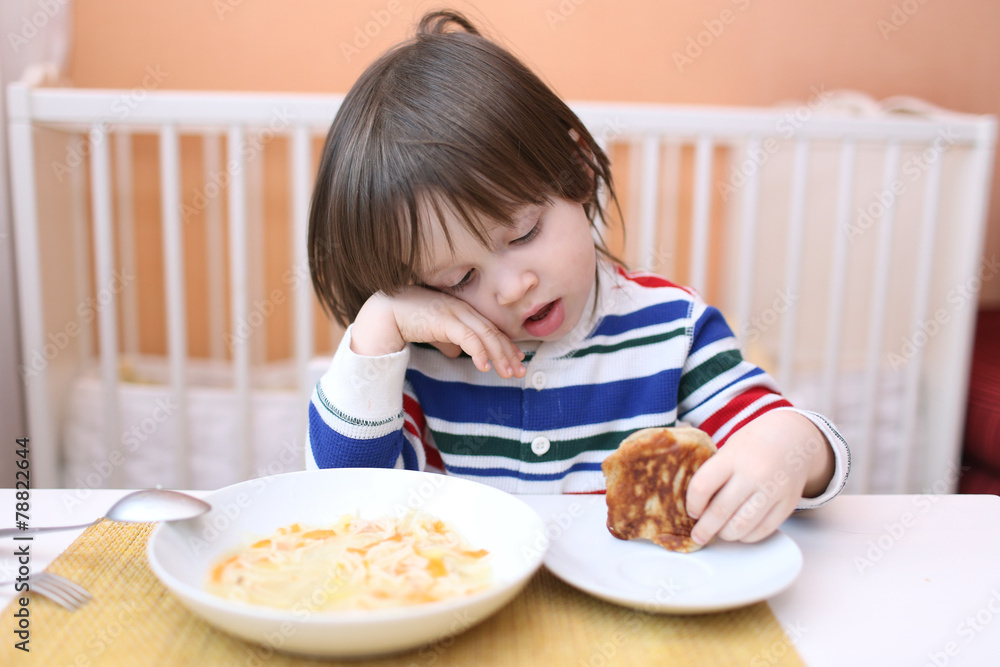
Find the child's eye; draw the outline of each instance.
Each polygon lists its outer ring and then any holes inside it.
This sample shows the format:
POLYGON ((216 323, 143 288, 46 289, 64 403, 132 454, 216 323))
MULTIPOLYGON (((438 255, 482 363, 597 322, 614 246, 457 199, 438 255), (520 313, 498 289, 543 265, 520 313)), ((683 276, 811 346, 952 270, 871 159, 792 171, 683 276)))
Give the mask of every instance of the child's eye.
POLYGON ((532 228, 527 234, 512 241, 512 244, 518 245, 526 243, 530 241, 537 236, 541 229, 541 220, 539 220, 532 228))
POLYGON ((455 284, 448 288, 451 291, 458 291, 467 286, 471 281, 473 273, 473 269, 470 269, 463 277, 459 282, 455 284))

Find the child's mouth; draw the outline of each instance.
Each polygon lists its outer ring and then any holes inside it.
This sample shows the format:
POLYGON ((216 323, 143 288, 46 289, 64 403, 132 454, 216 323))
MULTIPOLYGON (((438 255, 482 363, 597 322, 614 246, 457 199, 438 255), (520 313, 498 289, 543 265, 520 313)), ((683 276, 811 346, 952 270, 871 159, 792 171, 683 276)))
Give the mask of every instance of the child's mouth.
POLYGON ((543 307, 533 315, 527 318, 524 323, 524 328, 532 337, 542 338, 550 335, 556 331, 563 323, 565 319, 565 310, 561 299, 557 299, 543 307))

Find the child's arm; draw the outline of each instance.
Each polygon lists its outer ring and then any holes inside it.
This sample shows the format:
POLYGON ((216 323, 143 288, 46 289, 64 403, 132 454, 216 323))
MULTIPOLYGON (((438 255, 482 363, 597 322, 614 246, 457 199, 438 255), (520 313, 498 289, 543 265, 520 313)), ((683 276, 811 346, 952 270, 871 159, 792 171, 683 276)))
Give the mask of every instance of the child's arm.
POLYGON ((431 342, 451 357, 457 356, 463 349, 472 356, 481 370, 488 370, 491 359, 502 377, 523 376, 526 372, 521 362, 522 354, 504 334, 465 303, 450 296, 424 288, 410 287, 393 297, 378 293, 369 299, 345 334, 329 369, 318 384, 311 401, 306 459, 306 467, 405 467, 409 469, 423 469, 425 465, 421 423, 423 419, 419 404, 411 393, 406 400, 405 375, 409 359, 408 342, 431 342))
POLYGON ((834 475, 835 460, 830 444, 815 424, 797 411, 780 409, 765 413, 733 434, 722 448, 701 467, 692 479, 688 490, 687 503, 689 514, 699 520, 692 532, 693 540, 705 544, 716 534, 724 540, 758 541, 770 535, 795 509, 801 499, 816 497, 825 491, 834 475))
POLYGON ((422 443, 406 431, 407 412, 404 408, 405 374, 409 357, 409 349, 376 357, 356 355, 351 349, 353 324, 345 333, 328 370, 316 385, 309 407, 309 422, 306 461, 306 468, 365 467, 422 469, 422 443))
POLYGON ((699 519, 692 536, 705 543, 717 534, 725 540, 757 541, 769 535, 797 508, 817 507, 836 495, 845 485, 851 461, 848 447, 836 430, 821 415, 796 409, 778 393, 773 380, 759 368, 743 359, 737 342, 718 310, 695 297, 693 303, 690 348, 681 376, 678 418, 705 429, 719 446, 719 452, 703 465, 693 477, 687 495, 688 514, 699 519))
POLYGON ((407 342, 432 343, 448 356, 457 357, 463 349, 481 371, 489 372, 491 362, 501 377, 523 377, 526 371, 521 361, 524 355, 496 326, 463 301, 447 294, 422 287, 410 285, 391 297, 379 292, 368 299, 355 320, 352 348, 358 354, 372 356, 397 352, 403 349, 407 342))

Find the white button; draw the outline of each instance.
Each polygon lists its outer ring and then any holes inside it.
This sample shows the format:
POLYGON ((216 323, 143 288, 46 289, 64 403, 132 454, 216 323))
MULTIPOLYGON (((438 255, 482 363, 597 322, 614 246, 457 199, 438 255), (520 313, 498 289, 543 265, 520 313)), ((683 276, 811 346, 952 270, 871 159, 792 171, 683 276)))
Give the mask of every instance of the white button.
POLYGON ((540 390, 544 388, 546 384, 547 378, 544 372, 539 371, 533 374, 531 380, 532 385, 535 389, 540 390))
POLYGON ((550 448, 550 443, 549 439, 543 436, 539 436, 534 439, 531 445, 531 449, 536 455, 541 456, 548 452, 550 448))

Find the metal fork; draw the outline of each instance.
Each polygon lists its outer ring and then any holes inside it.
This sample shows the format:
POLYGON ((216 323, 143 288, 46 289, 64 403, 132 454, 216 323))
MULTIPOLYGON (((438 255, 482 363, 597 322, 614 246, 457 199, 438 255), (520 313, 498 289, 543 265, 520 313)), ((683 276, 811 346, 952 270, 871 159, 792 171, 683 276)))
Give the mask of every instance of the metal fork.
MULTIPOLYGON (((80 608, 92 599, 91 594, 80 585, 60 575, 45 571, 30 574, 28 581, 29 590, 34 591, 48 598, 70 611, 74 611, 80 608)), ((14 584, 15 580, 0 583, 4 587, 14 584)))

